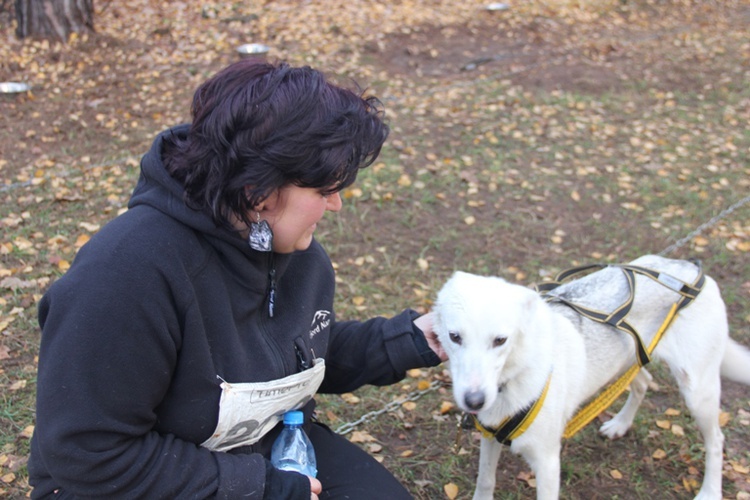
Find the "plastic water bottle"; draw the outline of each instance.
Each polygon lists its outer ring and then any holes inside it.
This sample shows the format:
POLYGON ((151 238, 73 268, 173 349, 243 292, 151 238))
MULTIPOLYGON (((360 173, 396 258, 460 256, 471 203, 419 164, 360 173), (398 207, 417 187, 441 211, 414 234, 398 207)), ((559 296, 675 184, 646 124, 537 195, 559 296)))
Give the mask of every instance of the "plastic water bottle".
POLYGON ((295 471, 313 477, 317 474, 316 458, 313 446, 303 429, 304 415, 302 411, 290 411, 284 414, 284 427, 272 446, 271 463, 278 469, 295 471))

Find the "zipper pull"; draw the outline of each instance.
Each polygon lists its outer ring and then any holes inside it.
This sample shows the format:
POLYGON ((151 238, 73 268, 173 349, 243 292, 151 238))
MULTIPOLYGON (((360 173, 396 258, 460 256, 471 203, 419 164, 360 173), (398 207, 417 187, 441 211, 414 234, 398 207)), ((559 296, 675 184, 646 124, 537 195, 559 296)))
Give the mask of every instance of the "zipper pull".
POLYGON ((295 341, 295 350, 298 366, 301 371, 305 371, 311 367, 309 363, 306 360, 302 350, 299 345, 295 341))
POLYGON ((273 318, 274 314, 275 300, 276 285, 275 278, 276 271, 273 266, 269 272, 270 283, 270 287, 268 299, 268 307, 269 317, 273 318))

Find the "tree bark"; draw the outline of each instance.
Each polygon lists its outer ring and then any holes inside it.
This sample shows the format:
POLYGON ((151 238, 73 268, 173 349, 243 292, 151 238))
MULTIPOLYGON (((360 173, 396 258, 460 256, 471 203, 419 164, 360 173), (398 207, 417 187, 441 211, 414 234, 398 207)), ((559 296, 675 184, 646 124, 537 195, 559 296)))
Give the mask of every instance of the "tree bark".
POLYGON ((63 42, 67 42, 71 33, 94 32, 93 15, 93 0, 16 0, 15 8, 17 21, 16 33, 19 38, 34 37, 49 39, 55 39, 63 42))

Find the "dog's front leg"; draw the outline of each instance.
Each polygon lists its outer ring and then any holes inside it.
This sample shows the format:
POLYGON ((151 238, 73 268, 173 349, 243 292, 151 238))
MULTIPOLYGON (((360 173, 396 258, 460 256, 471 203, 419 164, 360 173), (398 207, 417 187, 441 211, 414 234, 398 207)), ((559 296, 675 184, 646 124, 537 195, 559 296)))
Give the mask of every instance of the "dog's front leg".
POLYGON ((521 451, 521 453, 529 464, 536 476, 537 500, 557 500, 559 496, 560 482, 560 456, 561 446, 559 441, 556 443, 538 443, 544 446, 537 446, 521 451))
POLYGON ((478 476, 476 488, 473 496, 473 500, 492 500, 493 498, 496 481, 496 474, 498 463, 502 449, 502 445, 492 437, 492 439, 482 438, 480 445, 480 452, 478 476))

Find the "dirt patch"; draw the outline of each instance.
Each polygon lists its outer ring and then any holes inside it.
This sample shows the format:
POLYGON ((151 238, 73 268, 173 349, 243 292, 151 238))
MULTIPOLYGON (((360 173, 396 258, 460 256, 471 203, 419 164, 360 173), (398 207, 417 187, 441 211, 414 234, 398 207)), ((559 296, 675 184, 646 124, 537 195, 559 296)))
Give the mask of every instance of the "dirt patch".
POLYGON ((392 73, 420 79, 465 80, 480 78, 507 79, 518 85, 532 89, 572 91, 595 95, 633 87, 634 82, 647 82, 653 87, 668 91, 683 91, 702 92, 716 83, 716 74, 732 70, 719 61, 712 61, 712 46, 706 46, 703 55, 689 49, 691 33, 699 32, 707 26, 725 25, 728 30, 742 29, 750 20, 750 9, 719 6, 713 9, 701 8, 670 18, 669 24, 657 21, 664 12, 651 11, 645 3, 633 6, 642 11, 625 10, 615 13, 601 24, 572 24, 541 16, 520 24, 503 18, 497 13, 480 13, 472 23, 444 27, 422 26, 408 33, 389 36, 377 56, 378 63, 392 73), (697 65, 704 66, 716 64, 716 71, 694 71, 697 65))

